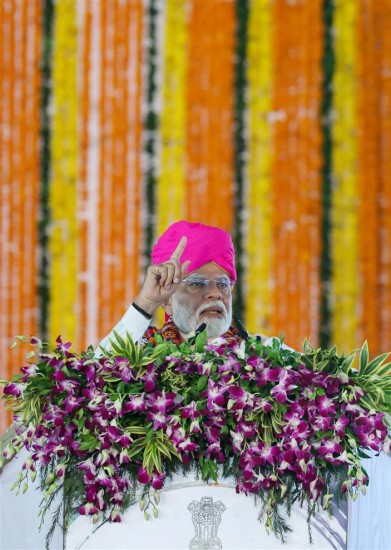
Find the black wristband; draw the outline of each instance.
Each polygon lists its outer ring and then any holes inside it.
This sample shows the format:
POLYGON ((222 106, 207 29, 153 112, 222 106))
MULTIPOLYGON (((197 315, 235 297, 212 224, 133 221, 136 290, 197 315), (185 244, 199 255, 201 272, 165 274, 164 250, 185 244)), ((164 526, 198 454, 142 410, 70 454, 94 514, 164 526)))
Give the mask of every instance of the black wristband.
POLYGON ((149 314, 134 302, 133 301, 132 305, 135 309, 147 319, 150 320, 152 319, 152 315, 149 314))

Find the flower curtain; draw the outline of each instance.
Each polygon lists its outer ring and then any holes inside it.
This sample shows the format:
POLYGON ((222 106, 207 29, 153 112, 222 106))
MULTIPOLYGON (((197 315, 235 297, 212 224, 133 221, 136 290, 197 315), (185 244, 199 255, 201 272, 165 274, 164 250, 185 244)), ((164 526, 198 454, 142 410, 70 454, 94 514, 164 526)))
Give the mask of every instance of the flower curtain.
MULTIPOLYGON (((285 335, 287 343, 300 350, 305 336, 315 345, 337 345, 340 352, 355 348, 367 337, 372 354, 389 350, 391 329, 391 168, 389 155, 391 131, 391 3, 372 0, 93 0, 3 0, 0 4, 0 154, 1 192, 0 307, 1 378, 9 378, 25 360, 18 351, 8 351, 15 334, 36 334, 53 340, 60 334, 79 348, 96 344, 118 320, 138 290, 154 239, 168 224, 181 218, 218 225, 231 232, 236 244, 239 281, 235 289, 235 309, 249 331, 285 335)), ((3 414, 0 426, 2 432, 9 420, 3 414)))

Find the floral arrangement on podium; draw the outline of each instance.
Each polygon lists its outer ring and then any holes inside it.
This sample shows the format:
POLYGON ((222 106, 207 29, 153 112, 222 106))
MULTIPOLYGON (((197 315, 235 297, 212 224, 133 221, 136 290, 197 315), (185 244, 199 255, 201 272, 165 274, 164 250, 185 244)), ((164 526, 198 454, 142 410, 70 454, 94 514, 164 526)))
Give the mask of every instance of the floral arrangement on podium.
POLYGON ((257 337, 239 343, 221 339, 209 345, 203 332, 193 342, 177 345, 157 339, 157 345, 138 346, 128 337, 116 336, 110 351, 102 350, 103 356, 97 358, 92 347, 80 354, 71 351, 71 345, 58 338, 54 349, 34 337, 29 340, 32 350, 26 355, 27 363, 12 382, 4 382, 4 397, 15 416, 16 435, 4 450, 2 461, 9 459, 25 447, 29 453, 14 487, 24 493, 39 474, 43 497, 41 515, 50 509, 57 493, 62 490, 63 497, 54 513, 48 541, 58 523, 65 531, 74 513, 91 516, 93 521, 120 521, 124 511, 137 500, 146 519, 158 515, 159 492, 166 477, 180 469, 196 468, 204 481, 217 481, 218 475, 235 477, 237 491, 255 496, 260 508, 259 519, 283 541, 290 528, 281 512, 285 508, 289 513, 293 502, 308 503, 309 519, 319 505, 330 511, 331 486, 337 479, 339 495, 357 498, 359 492, 365 493, 368 478, 361 462, 368 449, 377 452, 391 449, 385 413, 391 413, 391 363, 386 363, 389 353, 369 360, 367 343, 358 351, 340 357, 335 349, 314 349, 305 341, 303 354, 293 351, 275 337, 272 346, 264 346, 257 337))

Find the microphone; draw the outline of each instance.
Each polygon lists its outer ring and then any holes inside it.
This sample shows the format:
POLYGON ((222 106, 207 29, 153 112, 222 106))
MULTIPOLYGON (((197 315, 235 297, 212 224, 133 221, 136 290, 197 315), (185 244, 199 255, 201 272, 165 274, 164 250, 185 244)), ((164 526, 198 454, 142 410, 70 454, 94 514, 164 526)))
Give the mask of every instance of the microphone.
POLYGON ((195 342, 198 335, 203 332, 206 328, 206 323, 202 323, 196 330, 194 336, 190 338, 189 337, 188 343, 192 346, 195 342))
POLYGON ((243 340, 248 341, 249 339, 249 335, 245 328, 240 320, 237 315, 233 314, 233 319, 238 330, 240 336, 243 340))

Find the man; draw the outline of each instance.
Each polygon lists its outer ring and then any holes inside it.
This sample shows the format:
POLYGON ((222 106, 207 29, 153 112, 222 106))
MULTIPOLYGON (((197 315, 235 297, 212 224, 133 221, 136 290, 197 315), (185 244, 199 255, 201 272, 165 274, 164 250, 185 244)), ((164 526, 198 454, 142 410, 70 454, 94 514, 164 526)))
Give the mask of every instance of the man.
MULTIPOLYGON (((181 221, 171 225, 159 239, 152 252, 152 264, 148 267, 146 277, 140 292, 124 316, 114 329, 119 334, 129 333, 135 341, 153 341, 155 332, 159 332, 165 339, 178 343, 191 337, 199 327, 205 325, 208 339, 212 340, 223 335, 227 338, 240 339, 238 331, 231 326, 232 316, 232 290, 236 281, 236 275, 234 249, 230 235, 221 229, 199 223, 181 221), (161 305, 165 310, 167 323, 159 330, 148 326, 153 314, 161 305)), ((113 334, 111 332, 101 343, 101 347, 108 347, 113 334)))

